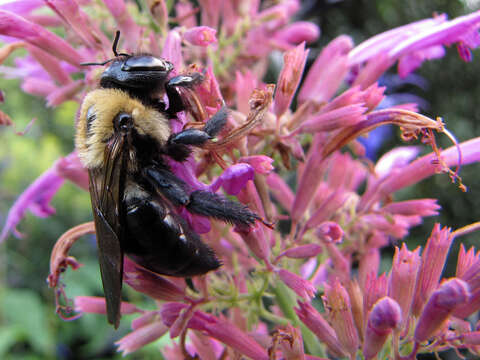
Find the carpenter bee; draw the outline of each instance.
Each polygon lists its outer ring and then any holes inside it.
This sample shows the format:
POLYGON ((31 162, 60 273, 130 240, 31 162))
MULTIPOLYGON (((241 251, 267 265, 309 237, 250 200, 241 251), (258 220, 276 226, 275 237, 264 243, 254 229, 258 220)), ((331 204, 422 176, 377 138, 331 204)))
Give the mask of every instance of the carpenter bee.
POLYGON ((241 226, 250 227, 259 217, 244 205, 208 191, 192 190, 169 169, 167 157, 182 162, 190 155, 192 146, 201 146, 217 135, 226 122, 228 114, 225 106, 206 122, 202 129, 190 128, 177 133, 172 133, 168 120, 186 108, 177 88, 190 87, 202 81, 202 74, 180 75, 168 79, 173 66, 169 61, 146 54, 134 55, 117 53, 118 31, 113 46, 114 58, 103 63, 89 63, 84 65, 109 65, 102 73, 99 88, 88 93, 82 103, 77 120, 75 141, 79 157, 89 173, 90 193, 98 246, 100 267, 107 308, 108 321, 117 328, 119 324, 124 254, 147 269, 160 274, 182 277, 187 277, 203 274, 216 269, 221 265, 212 249, 205 244, 177 212, 183 207, 195 214, 210 217, 241 226), (166 93, 168 100, 168 108, 161 100, 166 93))

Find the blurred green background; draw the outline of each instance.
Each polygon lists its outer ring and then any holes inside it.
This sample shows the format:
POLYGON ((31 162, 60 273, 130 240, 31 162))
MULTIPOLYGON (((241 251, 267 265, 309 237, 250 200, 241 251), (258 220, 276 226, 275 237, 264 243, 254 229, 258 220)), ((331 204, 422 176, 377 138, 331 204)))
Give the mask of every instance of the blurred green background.
MULTIPOLYGON (((58 213, 46 220, 29 215, 20 223, 19 230, 26 235, 22 240, 10 236, 0 247, 0 359, 108 359, 120 357, 112 343, 128 332, 129 321, 123 321, 117 333, 110 327, 103 316, 87 315, 73 323, 61 321, 55 313, 55 304, 52 290, 47 287, 46 280, 48 274, 50 252, 57 238, 71 227, 91 219, 89 194, 67 182, 52 201, 58 213)), ((72 102, 66 103, 55 109, 46 108, 44 100, 21 93, 19 81, 2 79, 0 87, 5 92, 6 102, 0 105, 0 110, 11 116, 17 131, 21 131, 32 118, 38 119, 26 136, 16 136, 12 128, 0 127, 0 139, 3 150, 0 157, 0 224, 2 228, 9 209, 18 195, 59 157, 67 154, 73 150, 73 123, 78 104, 72 102)), ((323 33, 311 54, 315 55, 328 41, 341 34, 350 34, 357 43, 382 31, 430 16, 435 12, 447 12, 451 18, 479 9, 479 0, 449 0, 423 1, 366 0, 332 1, 304 1, 300 18, 317 22, 323 33)), ((406 85, 396 90, 418 95, 428 102, 429 108, 422 112, 432 117, 442 116, 448 128, 462 141, 480 135, 480 108, 477 104, 480 94, 480 66, 479 51, 474 52, 474 62, 465 64, 452 47, 443 59, 424 63, 416 73, 424 78, 428 85, 426 89, 406 85)), ((480 182, 478 178, 480 166, 476 164, 463 168, 461 175, 470 192, 463 194, 443 173, 399 193, 398 198, 408 199, 426 197, 438 198, 442 207, 441 216, 427 219, 423 225, 414 229, 408 239, 412 243, 423 244, 431 230, 434 222, 457 228, 480 220, 480 182)), ((101 295, 102 291, 96 258, 96 245, 93 237, 86 237, 73 247, 73 253, 84 265, 80 270, 67 272, 63 279, 67 285, 66 290, 70 298, 76 295, 101 295)), ((159 359, 158 342, 129 357, 140 359, 159 359)), ((379 151, 379 155, 398 144, 398 133, 394 131, 379 151)), ((477 242, 478 233, 460 239, 468 245, 477 242)), ((137 302, 144 301, 139 294, 130 292, 129 297, 137 302)), ((392 249, 385 249, 385 256, 389 264, 392 249)), ((444 138, 439 136, 441 146, 450 146, 444 138)), ((146 302, 142 305, 146 308, 153 304, 146 302)), ((394 76, 396 68, 389 72, 394 76)), ((453 253, 449 259, 455 260, 453 253)))

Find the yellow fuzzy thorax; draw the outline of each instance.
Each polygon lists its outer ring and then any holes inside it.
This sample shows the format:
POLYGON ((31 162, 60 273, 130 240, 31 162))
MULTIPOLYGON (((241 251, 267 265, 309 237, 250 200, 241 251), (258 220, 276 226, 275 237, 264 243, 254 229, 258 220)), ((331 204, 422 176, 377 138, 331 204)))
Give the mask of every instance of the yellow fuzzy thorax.
POLYGON ((168 121, 162 113, 152 108, 145 106, 139 101, 131 97, 126 93, 117 89, 98 89, 87 94, 82 103, 76 127, 76 133, 75 142, 79 157, 82 163, 86 168, 91 169, 99 167, 104 164, 104 155, 106 142, 114 133, 113 121, 116 115, 120 112, 125 112, 131 114, 134 120, 134 125, 137 132, 141 135, 147 134, 157 140, 161 146, 166 142, 171 132, 168 121), (87 135, 87 113, 92 107, 91 113, 95 113, 95 120, 91 123, 89 131, 87 135))

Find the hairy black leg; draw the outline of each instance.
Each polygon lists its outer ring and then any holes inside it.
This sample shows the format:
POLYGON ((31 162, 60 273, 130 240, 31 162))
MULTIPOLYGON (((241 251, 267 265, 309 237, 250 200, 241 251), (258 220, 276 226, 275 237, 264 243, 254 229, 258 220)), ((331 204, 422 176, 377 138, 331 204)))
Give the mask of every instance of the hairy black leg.
POLYGON ((222 130, 226 123, 228 118, 228 110, 226 106, 224 106, 218 110, 206 123, 203 129, 203 131, 207 133, 210 137, 214 137, 215 136, 222 130))
POLYGON ((254 224, 256 220, 260 220, 259 216, 254 213, 246 206, 238 202, 229 199, 220 195, 207 191, 199 191, 191 192, 189 202, 186 207, 190 212, 205 216, 214 218, 237 225, 250 226, 254 224))
POLYGON ((148 183, 158 192, 174 204, 178 206, 185 206, 187 210, 193 213, 213 218, 237 225, 249 226, 254 224, 256 220, 262 220, 259 216, 254 213, 246 206, 238 202, 229 199, 223 196, 207 191, 197 190, 188 195, 186 189, 186 184, 172 173, 167 170, 159 169, 153 165, 144 169, 144 176, 148 183))
POLYGON ((186 191, 187 185, 173 174, 170 171, 153 166, 148 166, 143 171, 144 176, 147 181, 156 191, 164 196, 176 206, 184 206, 188 204, 189 200, 189 196, 186 191))
POLYGON ((169 106, 167 111, 170 115, 174 115, 179 112, 185 110, 185 105, 180 94, 177 89, 177 87, 191 88, 195 85, 199 84, 203 79, 203 75, 199 73, 194 73, 191 75, 182 75, 176 76, 170 79, 165 85, 165 89, 169 102, 169 106))
POLYGON ((215 113, 206 123, 203 129, 196 129, 192 128, 184 130, 178 133, 171 135, 167 142, 165 150, 166 154, 177 161, 184 161, 191 151, 188 146, 201 146, 218 134, 224 126, 228 117, 228 109, 224 106, 215 113))

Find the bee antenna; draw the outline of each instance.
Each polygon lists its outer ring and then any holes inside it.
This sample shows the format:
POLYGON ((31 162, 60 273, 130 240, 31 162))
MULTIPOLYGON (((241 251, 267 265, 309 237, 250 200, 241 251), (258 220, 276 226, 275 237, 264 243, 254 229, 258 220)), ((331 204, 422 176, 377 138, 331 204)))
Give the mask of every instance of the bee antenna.
POLYGON ((114 40, 112 47, 112 50, 115 56, 115 57, 122 56, 130 57, 131 56, 130 54, 122 53, 118 53, 117 50, 118 43, 120 36, 120 31, 118 30, 117 29, 114 40))
POLYGON ((120 31, 118 30, 117 29, 115 36, 115 37, 112 48, 113 52, 116 57, 118 57, 117 48, 118 43, 120 35, 120 31))
POLYGON ((110 62, 114 60, 115 59, 110 59, 103 62, 99 63, 92 62, 88 63, 80 63, 81 66, 91 66, 96 65, 101 66, 105 65, 110 62))

